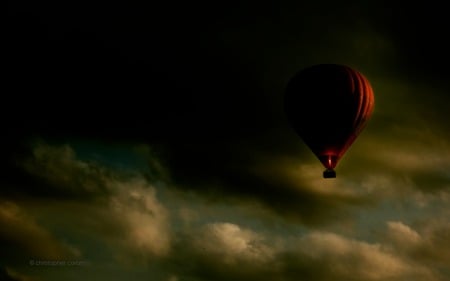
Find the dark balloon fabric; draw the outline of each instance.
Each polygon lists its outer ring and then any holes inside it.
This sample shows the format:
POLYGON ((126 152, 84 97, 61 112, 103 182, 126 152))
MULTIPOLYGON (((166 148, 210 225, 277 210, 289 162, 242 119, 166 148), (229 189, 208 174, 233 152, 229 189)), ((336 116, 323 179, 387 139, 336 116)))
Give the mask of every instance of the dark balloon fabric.
POLYGON ((372 88, 368 80, 359 72, 347 66, 335 64, 321 64, 309 67, 300 71, 291 78, 286 88, 284 104, 286 114, 291 126, 327 169, 334 169, 341 158, 355 140, 371 116, 374 106, 374 96, 372 88))

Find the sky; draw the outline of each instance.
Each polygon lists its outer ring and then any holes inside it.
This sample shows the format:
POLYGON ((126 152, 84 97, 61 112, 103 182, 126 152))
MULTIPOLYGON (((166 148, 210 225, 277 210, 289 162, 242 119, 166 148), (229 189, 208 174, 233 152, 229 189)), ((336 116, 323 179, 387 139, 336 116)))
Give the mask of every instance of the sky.
POLYGON ((9 1, 4 53, 6 74, 1 106, 0 226, 0 276, 2 280, 154 280, 159 281, 288 280, 450 281, 450 113, 449 44, 446 39, 446 9, 430 3, 400 5, 382 1, 349 1, 345 4, 328 1, 281 1, 263 4, 259 1, 169 2, 162 3, 78 1, 9 1), (373 87, 376 105, 370 121, 336 167, 337 179, 322 179, 323 166, 288 124, 282 104, 286 82, 299 70, 318 63, 342 63, 363 72, 373 87))

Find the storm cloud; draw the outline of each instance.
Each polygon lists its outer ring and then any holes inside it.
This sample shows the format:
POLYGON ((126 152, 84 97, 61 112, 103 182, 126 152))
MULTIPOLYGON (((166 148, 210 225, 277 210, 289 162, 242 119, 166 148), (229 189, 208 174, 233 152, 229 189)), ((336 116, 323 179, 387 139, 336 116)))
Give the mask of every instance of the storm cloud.
MULTIPOLYGON (((124 271, 147 269, 157 275, 159 280, 255 280, 296 280, 305 276, 319 280, 403 280, 414 277, 418 280, 445 280, 445 268, 448 257, 448 222, 445 212, 431 220, 414 219, 412 226, 402 221, 383 220, 383 229, 368 241, 347 236, 357 233, 356 216, 349 213, 340 215, 354 230, 346 231, 329 222, 328 229, 319 230, 308 224, 298 229, 298 220, 293 220, 276 211, 262 198, 255 197, 251 200, 225 200, 227 205, 220 206, 208 196, 173 187, 171 182, 150 182, 143 175, 136 172, 131 175, 119 170, 92 161, 89 165, 78 157, 75 151, 68 145, 53 146, 41 143, 34 147, 26 163, 33 163, 33 169, 27 164, 22 166, 36 177, 45 178, 50 186, 58 182, 59 189, 70 189, 72 196, 57 204, 51 196, 41 202, 54 202, 44 207, 34 202, 22 201, 23 208, 12 202, 2 202, 2 225, 7 226, 2 233, 3 246, 7 248, 12 245, 22 248, 21 252, 8 251, 3 256, 3 262, 9 270, 23 276, 30 276, 36 268, 25 267, 23 260, 31 258, 46 260, 89 260, 89 269, 98 269, 99 276, 110 276, 100 268, 107 261, 115 264, 124 271), (79 188, 88 199, 93 195, 85 192, 94 183, 100 183, 108 192, 94 200, 85 201, 73 188, 79 188), (88 245, 97 244, 101 252, 92 252, 88 245), (56 174, 53 170, 63 161, 65 167, 56 174), (78 185, 71 184, 82 175, 85 180, 78 185), (277 227, 273 218, 283 219, 284 223, 277 227), (51 219, 58 222, 37 224, 36 220, 43 221, 51 219), (104 172, 100 174, 93 172, 100 170, 104 172), (57 211, 59 219, 54 218, 57 211), (33 173, 38 169, 40 174, 33 173)), ((356 190, 341 188, 337 192, 336 185, 321 189, 310 179, 310 192, 318 197, 358 197, 356 190)), ((391 192, 378 199, 396 198, 391 192)), ((366 208, 370 211, 372 207, 357 204, 356 209, 366 208)), ((303 176, 313 172, 303 168, 303 176)), ((45 276, 42 271, 34 272, 38 276, 45 276)))

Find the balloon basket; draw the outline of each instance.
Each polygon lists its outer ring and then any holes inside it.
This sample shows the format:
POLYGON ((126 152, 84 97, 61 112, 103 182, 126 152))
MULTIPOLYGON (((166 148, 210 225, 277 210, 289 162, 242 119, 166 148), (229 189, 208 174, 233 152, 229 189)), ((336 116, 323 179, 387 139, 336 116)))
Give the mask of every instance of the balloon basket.
POLYGON ((336 178, 336 172, 332 169, 326 169, 323 173, 323 178, 336 178))

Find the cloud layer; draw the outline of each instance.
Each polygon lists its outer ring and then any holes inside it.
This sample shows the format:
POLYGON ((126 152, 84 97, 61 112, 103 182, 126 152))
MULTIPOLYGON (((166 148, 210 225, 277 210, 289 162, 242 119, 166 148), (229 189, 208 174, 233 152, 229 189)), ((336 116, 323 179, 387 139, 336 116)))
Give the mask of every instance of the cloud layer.
MULTIPOLYGON (((305 277, 315 280, 388 280, 397 281, 410 279, 440 281, 445 280, 450 241, 448 235, 450 227, 446 214, 445 198, 435 197, 442 213, 432 219, 424 219, 428 216, 404 217, 400 220, 381 219, 382 229, 365 238, 355 224, 358 216, 343 212, 339 216, 352 228, 345 230, 334 223, 321 223, 321 229, 313 227, 307 222, 299 229, 299 221, 285 216, 267 202, 265 197, 239 200, 228 199, 223 207, 216 201, 211 201, 211 196, 174 187, 170 182, 151 182, 138 173, 128 173, 94 162, 88 163, 78 158, 74 150, 68 145, 54 146, 42 143, 33 147, 33 152, 23 164, 23 168, 33 176, 44 180, 54 192, 68 191, 64 201, 57 203, 52 196, 29 201, 1 201, 0 220, 5 227, 1 234, 2 247, 7 250, 2 255, 2 262, 11 276, 46 276, 45 271, 33 271, 23 263, 31 258, 46 260, 88 260, 91 269, 97 270, 97 276, 109 277, 111 273, 101 270, 105 263, 115 264, 115 272, 143 272, 140 276, 156 275, 157 280, 294 280, 305 277), (56 202, 44 207, 41 202, 56 202), (285 221, 277 226, 274 221, 285 221), (93 246, 102 250, 92 251, 93 246)), ((299 168, 304 185, 302 194, 308 198, 318 198, 316 204, 346 204, 357 210, 373 211, 374 205, 359 199, 374 191, 369 182, 365 182, 367 191, 361 192, 351 187, 352 183, 337 182, 325 188, 314 182, 313 169, 306 167, 299 168)), ((397 197, 396 193, 381 191, 378 201, 397 197)), ((284 176, 296 178, 298 171, 291 175, 288 168, 284 176)), ((408 198, 415 200, 413 191, 408 198)))

